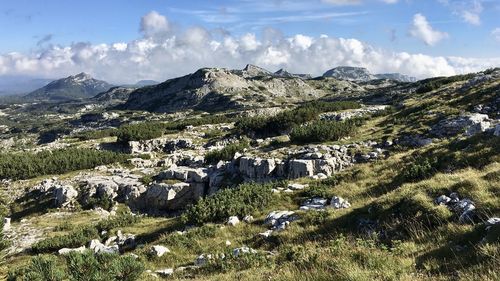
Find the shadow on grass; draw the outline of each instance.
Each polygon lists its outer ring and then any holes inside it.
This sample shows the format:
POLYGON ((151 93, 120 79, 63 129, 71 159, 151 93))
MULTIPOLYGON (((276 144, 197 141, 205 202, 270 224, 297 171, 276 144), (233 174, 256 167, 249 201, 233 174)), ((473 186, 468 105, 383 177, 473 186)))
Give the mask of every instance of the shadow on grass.
POLYGON ((53 198, 51 193, 43 193, 39 191, 35 190, 25 194, 21 197, 15 200, 11 206, 11 218, 14 220, 19 220, 28 216, 46 213, 49 209, 54 207, 54 203, 53 198))

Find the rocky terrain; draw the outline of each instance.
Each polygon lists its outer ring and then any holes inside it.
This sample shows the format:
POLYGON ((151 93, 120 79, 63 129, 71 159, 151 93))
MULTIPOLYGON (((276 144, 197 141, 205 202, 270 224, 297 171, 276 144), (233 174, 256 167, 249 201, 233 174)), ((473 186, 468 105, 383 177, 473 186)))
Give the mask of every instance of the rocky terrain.
MULTIPOLYGON (((1 274, 10 280, 369 280, 498 280, 500 263, 500 140, 500 68, 477 73, 417 81, 401 75, 373 75, 360 68, 336 68, 317 78, 280 70, 274 73, 250 64, 241 70, 205 68, 188 75, 139 88, 106 86, 81 101, 4 104, 0 112, 1 145, 0 162, 1 211, 4 222, 0 246, 6 254, 1 274)), ((67 79, 89 80, 82 74, 67 79)))

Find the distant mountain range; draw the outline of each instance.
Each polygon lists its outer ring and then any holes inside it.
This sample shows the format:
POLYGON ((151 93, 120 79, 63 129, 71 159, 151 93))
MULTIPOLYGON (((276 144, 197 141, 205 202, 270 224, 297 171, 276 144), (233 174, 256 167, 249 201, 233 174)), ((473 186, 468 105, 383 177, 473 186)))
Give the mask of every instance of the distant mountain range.
MULTIPOLYGON (((283 69, 273 72, 254 65, 248 64, 245 68, 238 70, 231 70, 215 68, 206 68, 185 76, 168 80, 162 83, 152 80, 141 80, 134 84, 116 87, 102 80, 98 80, 83 72, 78 74, 50 82, 45 79, 34 79, 30 85, 46 84, 24 96, 27 101, 63 101, 89 99, 108 104, 116 104, 127 101, 124 108, 131 109, 144 109, 156 111, 169 111, 181 108, 206 109, 223 106, 232 107, 243 107, 258 100, 266 104, 279 106, 287 97, 292 100, 324 95, 323 91, 314 88, 311 81, 312 76, 308 74, 295 74, 283 69)), ((366 68, 342 66, 331 69, 324 73, 322 77, 332 77, 341 81, 364 82, 381 79, 403 82, 415 82, 415 78, 398 73, 382 74, 371 74, 366 68)))
POLYGON ((38 78, 19 76, 1 76, 0 81, 0 96, 7 95, 16 95, 21 94, 28 93, 46 85, 54 79, 48 79, 38 78))
POLYGON ((76 75, 53 81, 43 87, 32 92, 25 96, 26 98, 34 100, 55 101, 60 101, 69 100, 90 98, 102 92, 109 90, 113 85, 101 80, 94 79, 89 75, 83 72, 76 75))
POLYGON ((377 74, 372 74, 365 68, 359 67, 341 66, 329 70, 323 74, 323 77, 333 77, 339 79, 353 81, 364 82, 372 80, 381 79, 386 79, 398 81, 403 82, 414 82, 418 80, 414 77, 412 77, 405 75, 397 73, 377 74))

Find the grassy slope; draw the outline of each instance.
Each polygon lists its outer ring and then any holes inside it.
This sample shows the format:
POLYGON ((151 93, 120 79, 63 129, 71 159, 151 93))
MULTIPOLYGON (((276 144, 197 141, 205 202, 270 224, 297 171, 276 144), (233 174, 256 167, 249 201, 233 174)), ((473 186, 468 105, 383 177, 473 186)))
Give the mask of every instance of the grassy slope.
MULTIPOLYGON (((500 215, 500 148, 496 138, 484 134, 468 139, 447 139, 419 149, 394 149, 387 159, 357 165, 324 182, 312 183, 309 189, 289 195, 276 195, 276 203, 254 215, 257 220, 251 224, 243 223, 235 227, 211 224, 191 229, 188 234, 180 235, 174 232, 184 229, 177 218, 143 218, 139 223, 123 228, 124 232, 134 233, 145 246, 133 251, 146 262, 148 270, 189 265, 202 253, 221 253, 243 245, 249 246, 262 252, 271 251, 272 255, 263 254, 241 262, 231 260, 215 262, 202 269, 177 273, 172 279, 185 280, 414 280, 500 280, 500 246, 498 241, 489 244, 479 243, 485 235, 484 224, 471 225, 458 223, 458 217, 444 207, 435 205, 433 201, 439 195, 455 192, 474 201, 481 218, 500 215), (348 199, 352 204, 351 209, 322 212, 299 212, 300 220, 292 223, 290 228, 269 239, 260 238, 257 234, 268 229, 261 223, 268 212, 276 210, 297 210, 302 201, 315 195, 330 197, 335 195, 348 199), (428 178, 411 182, 401 177, 407 167, 416 157, 447 156, 428 178), (373 236, 362 231, 357 227, 360 218, 377 221, 376 231, 387 235, 373 236), (172 252, 161 258, 152 258, 147 255, 148 245, 165 244, 172 252), (231 241, 231 246, 226 246, 226 240, 231 241)), ((390 115, 374 118, 361 127, 357 135, 346 142, 393 138, 403 133, 425 134, 430 125, 446 115, 453 115, 494 98, 500 82, 494 82, 463 94, 454 92, 462 82, 457 82, 435 91, 416 96, 405 100, 405 107, 390 115)), ((151 278, 145 273, 144 280, 151 278)))

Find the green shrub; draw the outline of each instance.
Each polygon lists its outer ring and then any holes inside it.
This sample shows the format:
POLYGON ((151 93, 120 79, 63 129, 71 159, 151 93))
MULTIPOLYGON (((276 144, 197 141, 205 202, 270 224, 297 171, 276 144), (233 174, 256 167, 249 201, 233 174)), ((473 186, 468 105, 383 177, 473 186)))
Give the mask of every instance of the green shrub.
POLYGON ((0 179, 27 179, 39 176, 53 174, 60 174, 76 170, 93 168, 97 166, 118 162, 125 161, 128 155, 107 151, 102 151, 86 148, 66 148, 52 151, 44 151, 36 153, 27 152, 17 153, 6 153, 0 154, 0 179))
POLYGON ((215 164, 221 160, 226 161, 227 161, 231 160, 234 156, 236 152, 241 152, 245 149, 249 147, 249 143, 246 140, 241 142, 230 144, 221 149, 208 152, 205 156, 205 162, 209 164, 215 164))
POLYGON ((144 270, 144 264, 131 256, 121 256, 110 254, 102 254, 96 255, 89 251, 82 253, 70 253, 66 258, 66 263, 71 280, 85 281, 102 280, 132 281, 138 279, 144 270))
POLYGON ((259 268, 269 266, 272 264, 272 259, 264 254, 262 253, 241 253, 236 256, 231 251, 226 251, 226 252, 215 256, 214 258, 208 260, 207 263, 202 266, 199 271, 203 273, 216 273, 234 271, 240 271, 249 269, 254 268, 259 268))
POLYGON ((53 281, 59 281, 66 280, 66 275, 64 271, 58 264, 58 260, 55 256, 43 255, 41 256, 37 256, 32 258, 29 264, 23 268, 9 272, 8 280, 11 281, 53 281))
POLYGON ((99 196, 95 195, 89 198, 84 207, 84 209, 91 209, 99 207, 105 210, 110 211, 114 205, 114 201, 107 194, 103 194, 105 195, 99 196))
POLYGON ((88 243, 93 239, 95 239, 99 237, 98 233, 96 228, 92 226, 85 226, 83 227, 78 227, 74 230, 69 233, 69 234, 52 237, 41 240, 32 245, 32 252, 37 253, 44 253, 53 252, 58 250, 62 248, 72 248, 79 247, 88 243))
POLYGON ((207 222, 221 222, 232 216, 244 216, 252 213, 269 205, 272 201, 273 196, 271 190, 276 183, 270 184, 266 184, 246 183, 234 188, 225 189, 211 196, 201 199, 193 205, 189 206, 183 215, 182 220, 186 223, 190 223, 200 225, 207 222))
POLYGON ((438 164, 438 159, 435 157, 430 158, 426 157, 419 157, 414 161, 407 166, 402 172, 401 177, 406 181, 414 182, 422 180, 430 177, 436 173, 438 164))
POLYGON ((123 212, 119 213, 115 216, 99 222, 96 226, 99 232, 104 231, 102 230, 108 231, 115 228, 128 226, 132 224, 137 223, 140 219, 140 217, 132 214, 133 213, 127 212, 123 212))
POLYGON ((264 137, 270 136, 274 136, 286 133, 294 127, 316 119, 317 119, 321 112, 335 111, 348 109, 359 108, 360 104, 356 102, 346 101, 337 102, 313 101, 304 104, 295 109, 281 112, 275 116, 269 117, 258 116, 250 118, 246 118, 239 120, 236 124, 238 131, 245 134, 253 134, 264 137))
POLYGON ((64 259, 46 255, 33 257, 28 265, 9 272, 8 280, 15 281, 19 280, 34 281, 58 281, 62 280, 83 281, 93 281, 97 280, 104 281, 131 281, 138 280, 144 271, 144 264, 139 260, 131 256, 121 256, 113 254, 102 254, 96 255, 90 251, 82 253, 73 252, 64 257, 64 259))
POLYGON ((314 121, 308 124, 294 127, 290 134, 290 139, 292 142, 300 144, 316 142, 337 141, 342 138, 350 136, 356 132, 357 127, 361 125, 362 121, 359 119, 351 119, 344 121, 340 122, 332 121, 323 121, 325 120, 314 121))
POLYGON ((73 136, 77 138, 81 141, 89 140, 98 139, 109 137, 118 135, 117 134, 117 129, 104 129, 100 130, 96 130, 80 132, 73 136))
POLYGON ((124 125, 119 127, 116 133, 118 143, 119 142, 125 142, 134 141, 147 140, 161 137, 166 130, 166 124, 162 123, 151 123, 143 122, 145 123, 132 124, 124 125))

